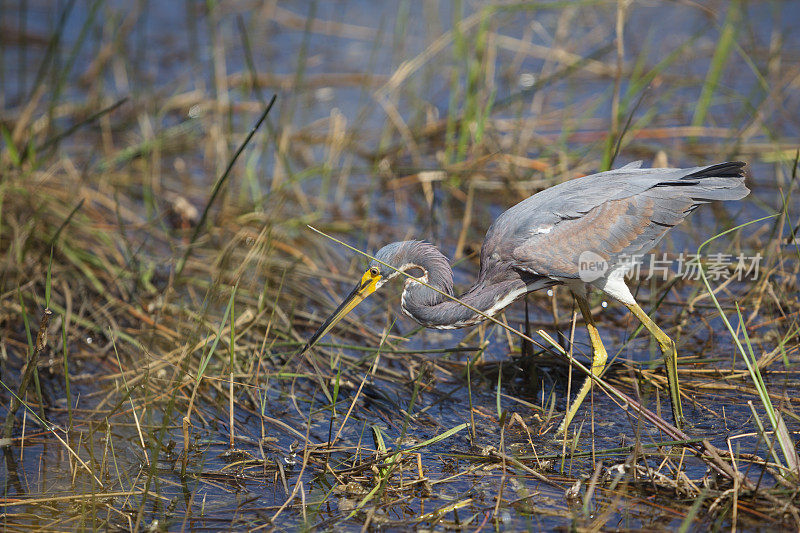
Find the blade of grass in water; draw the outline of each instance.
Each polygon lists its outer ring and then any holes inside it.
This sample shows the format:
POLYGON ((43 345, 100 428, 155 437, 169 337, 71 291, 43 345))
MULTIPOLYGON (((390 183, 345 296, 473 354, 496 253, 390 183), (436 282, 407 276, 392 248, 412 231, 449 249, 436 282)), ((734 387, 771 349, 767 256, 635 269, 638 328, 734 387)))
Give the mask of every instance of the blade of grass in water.
POLYGON ((67 439, 69 439, 69 431, 71 431, 73 427, 73 416, 72 399, 70 385, 70 379, 68 359, 67 334, 66 326, 67 320, 64 318, 61 323, 63 360, 64 368, 65 390, 65 395, 67 403, 68 418, 67 435, 67 439))
POLYGON ((234 376, 236 364, 235 349, 236 322, 235 319, 235 296, 236 288, 235 286, 231 299, 229 308, 230 314, 229 362, 230 367, 229 370, 229 445, 231 449, 234 447, 235 434, 234 423, 234 376))
POLYGON ((176 278, 180 276, 185 266, 186 262, 199 235, 205 229, 205 225, 210 209, 218 195, 223 185, 227 180, 235 163, 265 119, 274 105, 277 95, 273 96, 266 108, 237 150, 229 162, 227 167, 215 184, 204 209, 186 248, 186 249, 176 268, 176 278))
POLYGON ((728 11, 708 72, 697 103, 692 121, 692 126, 703 126, 707 114, 735 39, 736 27, 739 17, 739 0, 734 0, 729 5, 728 11))
POLYGON ((499 420, 502 416, 501 395, 502 366, 502 362, 500 362, 498 370, 498 375, 496 387, 496 411, 499 420))
MULTIPOLYGON (((401 454, 415 451, 437 443, 448 438, 469 426, 469 423, 463 423, 450 429, 439 435, 406 449, 397 452, 390 457, 386 462, 387 464, 394 465, 396 460, 401 454)), ((351 512, 346 519, 351 518, 366 504, 372 499, 381 487, 381 483, 377 483, 375 487, 367 494, 351 512)), ((387 475, 391 473, 387 471, 387 475)))
POLYGON ((205 373, 205 371, 215 351, 218 344, 221 339, 223 330, 228 321, 230 312, 234 301, 238 286, 238 285, 233 288, 227 305, 223 315, 223 319, 220 323, 212 344, 210 348, 206 351, 201 360, 197 375, 195 379, 197 384, 201 381, 205 373))
POLYGON ((150 465, 149 457, 147 453, 147 447, 145 443, 139 419, 131 390, 128 384, 119 355, 117 348, 116 341, 113 336, 113 331, 110 331, 109 335, 112 340, 112 344, 114 352, 122 378, 125 389, 131 406, 131 410, 139 438, 146 464, 150 465))
MULTIPOLYGON (((738 351, 745 363, 752 380, 757 390, 760 399, 765 409, 771 425, 776 435, 780 435, 780 423, 776 412, 773 406, 768 392, 762 378, 745 329, 745 324, 737 305, 737 312, 740 324, 744 332, 745 340, 748 345, 748 351, 745 350, 736 331, 731 324, 717 299, 701 264, 698 264, 698 271, 712 301, 717 308, 720 316, 731 336, 738 351)), ((701 256, 702 249, 711 242, 722 236, 752 224, 778 216, 780 214, 774 214, 742 224, 718 234, 703 242, 697 250, 697 256, 701 256)), ((796 465, 798 461, 793 446, 782 439, 778 440, 788 465, 796 465)), ((798 474, 797 470, 794 470, 794 475, 798 474)))
POLYGON ((38 402, 40 420, 45 420, 44 405, 38 374, 38 358, 41 352, 45 347, 48 323, 52 312, 46 308, 43 313, 35 344, 32 337, 30 324, 21 290, 17 287, 17 293, 27 340, 26 361, 23 374, 17 394, 13 397, 5 419, 3 430, 3 437, 7 439, 11 437, 17 410, 21 405, 21 398, 25 397, 31 382, 33 380, 38 402))
POLYGON ((683 520, 678 530, 678 533, 685 533, 693 529, 692 524, 695 519, 698 515, 707 496, 708 489, 704 487, 696 498, 683 520))
POLYGON ((11 390, 1 378, 0 380, 0 385, 6 389, 19 404, 21 406, 30 413, 33 417, 37 419, 43 428, 55 437, 90 475, 91 475, 101 488, 104 485, 87 464, 67 442, 62 439, 55 428, 44 419, 40 418, 33 409, 11 390))

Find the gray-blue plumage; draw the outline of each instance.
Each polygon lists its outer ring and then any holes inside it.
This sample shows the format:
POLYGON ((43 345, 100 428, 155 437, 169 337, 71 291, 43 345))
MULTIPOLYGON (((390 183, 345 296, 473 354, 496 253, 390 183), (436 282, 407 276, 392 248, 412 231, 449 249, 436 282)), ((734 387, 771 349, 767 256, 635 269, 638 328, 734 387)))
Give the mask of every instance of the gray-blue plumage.
MULTIPOLYGON (((675 225, 701 204, 717 200, 737 200, 748 194, 742 171, 744 163, 730 162, 711 166, 686 169, 640 169, 640 163, 568 181, 532 196, 500 215, 487 232, 482 249, 480 273, 476 282, 458 301, 453 301, 453 275, 447 258, 432 245, 419 241, 404 241, 390 244, 380 249, 357 285, 320 327, 300 351, 308 350, 358 304, 402 271, 413 278, 406 278, 401 305, 404 312, 425 326, 437 328, 455 328, 471 325, 497 313, 525 293, 559 283, 567 285, 574 296, 586 324, 593 351, 591 367, 585 370, 598 377, 602 375, 608 357, 595 323, 585 294, 589 283, 624 304, 657 341, 664 357, 671 406, 676 425, 681 429, 683 422, 675 344, 636 303, 623 278, 627 259, 648 251, 675 225)), ((590 391, 594 380, 586 378, 556 433, 566 432, 581 403, 590 391)))
POLYGON ((578 279, 579 254, 588 251, 594 252, 613 266, 618 259, 648 252, 669 229, 680 222, 699 205, 717 200, 738 200, 750 193, 743 181, 742 162, 729 162, 711 166, 682 169, 643 169, 628 165, 619 169, 570 180, 540 192, 517 204, 499 216, 487 232, 481 256, 482 266, 498 259, 510 262, 515 267, 549 277, 578 279))
MULTIPOLYGON (((478 280, 460 299, 470 307, 462 305, 419 283, 406 280, 402 304, 404 312, 425 326, 439 328, 464 327, 485 319, 476 309, 491 316, 527 292, 555 284, 579 280, 579 256, 589 251, 607 261, 611 272, 620 260, 649 251, 669 229, 680 222, 699 205, 715 200, 739 200, 750 192, 744 184, 743 162, 728 162, 716 165, 683 169, 643 169, 636 163, 614 170, 570 180, 540 192, 517 204, 499 216, 487 231, 481 254, 481 265, 478 280)), ((453 295, 453 279, 448 260, 432 245, 417 240, 389 244, 375 254, 379 260, 402 270, 417 268, 424 281, 446 294, 453 295)), ((398 274, 376 261, 371 266, 379 269, 384 283, 398 274)), ((606 291, 624 301, 620 296, 606 291)))

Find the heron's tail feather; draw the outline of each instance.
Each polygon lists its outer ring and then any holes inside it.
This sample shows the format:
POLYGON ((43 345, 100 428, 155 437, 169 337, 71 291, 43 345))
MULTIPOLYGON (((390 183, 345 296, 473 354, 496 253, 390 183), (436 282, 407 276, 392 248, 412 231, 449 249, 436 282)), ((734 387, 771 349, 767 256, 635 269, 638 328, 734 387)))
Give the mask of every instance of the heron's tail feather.
POLYGON ((655 188, 666 188, 671 192, 667 195, 674 198, 689 197, 698 205, 712 201, 721 201, 738 200, 748 195, 750 191, 744 184, 744 162, 727 162, 695 169, 689 169, 694 171, 679 178, 659 182, 655 188))
POLYGON ((738 200, 747 196, 750 192, 744 183, 744 162, 727 162, 706 167, 684 177, 681 181, 689 182, 693 185, 690 189, 692 198, 701 202, 738 200))
POLYGON ((743 168, 746 164, 745 162, 737 161, 731 161, 705 167, 691 174, 688 175, 683 179, 716 177, 731 178, 744 178, 743 168))

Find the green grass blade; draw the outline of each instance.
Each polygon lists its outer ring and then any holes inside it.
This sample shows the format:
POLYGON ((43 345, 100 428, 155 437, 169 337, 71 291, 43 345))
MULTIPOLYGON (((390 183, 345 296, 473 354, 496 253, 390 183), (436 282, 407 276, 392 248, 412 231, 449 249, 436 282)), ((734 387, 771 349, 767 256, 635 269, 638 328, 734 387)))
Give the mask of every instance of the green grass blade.
POLYGON ((235 285, 233 289, 226 308, 223 314, 223 318, 218 328, 213 342, 210 348, 202 358, 196 379, 197 384, 200 382, 221 338, 223 330, 228 321, 230 311, 234 301, 238 285, 235 285))
POLYGON ((726 63, 735 42, 736 27, 739 17, 739 0, 734 0, 730 5, 714 55, 697 103, 692 122, 692 126, 700 126, 704 124, 706 116, 726 63))

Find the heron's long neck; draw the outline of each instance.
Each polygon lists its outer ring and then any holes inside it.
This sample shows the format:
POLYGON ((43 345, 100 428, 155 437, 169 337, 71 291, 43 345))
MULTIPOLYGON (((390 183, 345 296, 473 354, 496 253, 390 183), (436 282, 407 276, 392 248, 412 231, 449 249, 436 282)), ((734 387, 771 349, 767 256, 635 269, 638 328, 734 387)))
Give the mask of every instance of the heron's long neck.
POLYGON ((447 259, 435 247, 431 247, 414 259, 412 263, 423 269, 427 278, 426 282, 439 291, 410 280, 406 281, 402 299, 402 307, 403 311, 424 326, 441 329, 450 329, 470 326, 486 319, 481 313, 491 316, 497 313, 527 291, 526 283, 517 277, 500 281, 487 281, 488 276, 482 274, 478 281, 458 299, 464 304, 455 301, 448 297, 453 295, 453 275, 447 259))

